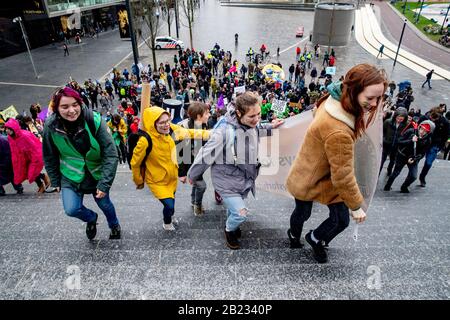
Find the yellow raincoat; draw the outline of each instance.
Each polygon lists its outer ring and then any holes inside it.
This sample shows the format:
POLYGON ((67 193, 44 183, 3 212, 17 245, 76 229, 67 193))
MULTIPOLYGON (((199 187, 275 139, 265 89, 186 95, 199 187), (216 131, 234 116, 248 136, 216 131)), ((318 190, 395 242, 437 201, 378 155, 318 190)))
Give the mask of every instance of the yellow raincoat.
POLYGON ((115 129, 117 128, 117 130, 121 137, 123 142, 126 143, 128 129, 124 119, 121 119, 117 127, 112 123, 112 120, 108 121, 107 124, 110 130, 111 130, 111 135, 115 129))
POLYGON ((131 161, 131 168, 134 183, 138 186, 144 184, 144 178, 151 191, 157 199, 173 198, 177 187, 178 177, 178 165, 176 152, 176 148, 174 140, 195 139, 203 139, 205 140, 209 138, 209 130, 187 129, 171 123, 174 138, 170 135, 161 134, 156 130, 155 123, 162 114, 168 112, 158 106, 145 109, 143 116, 143 125, 144 129, 150 136, 152 140, 152 149, 146 160, 145 177, 142 176, 141 169, 141 164, 145 156, 148 143, 145 137, 140 137, 136 146, 134 149, 131 161))

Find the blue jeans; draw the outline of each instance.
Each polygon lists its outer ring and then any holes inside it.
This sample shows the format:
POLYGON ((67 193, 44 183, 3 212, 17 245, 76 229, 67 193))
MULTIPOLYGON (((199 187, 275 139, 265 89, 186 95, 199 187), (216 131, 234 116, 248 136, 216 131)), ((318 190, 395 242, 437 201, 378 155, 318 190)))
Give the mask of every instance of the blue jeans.
POLYGON ((425 81, 422 85, 423 88, 425 84, 428 83, 429 88, 431 88, 431 82, 430 84, 431 79, 429 79, 425 80, 425 81))
POLYGON ((172 216, 174 215, 174 211, 175 199, 173 198, 166 198, 164 199, 159 199, 159 200, 163 205, 164 206, 163 211, 163 219, 165 224, 170 224, 172 221, 172 216))
POLYGON ((227 210, 227 214, 226 227, 227 231, 234 231, 239 228, 240 225, 247 220, 247 216, 248 210, 246 207, 245 202, 243 198, 239 196, 235 197, 229 197, 223 198, 223 202, 227 210))
POLYGON ((439 147, 435 146, 432 146, 426 153, 424 166, 423 167, 420 175, 420 179, 422 180, 426 179, 425 178, 432 166, 432 164, 436 158, 440 150, 439 147))
POLYGON ((206 182, 203 180, 199 180, 195 181, 192 187, 191 198, 191 203, 197 205, 201 206, 202 204, 203 196, 206 190, 206 182))
MULTIPOLYGON (((83 203, 84 194, 77 192, 70 188, 61 188, 61 196, 65 212, 68 216, 77 218, 85 222, 92 222, 95 220, 96 216, 95 212, 85 207, 83 203)), ((114 206, 110 199, 108 194, 103 198, 99 199, 95 197, 95 194, 93 194, 94 199, 100 209, 102 210, 106 217, 110 228, 119 225, 114 206)))

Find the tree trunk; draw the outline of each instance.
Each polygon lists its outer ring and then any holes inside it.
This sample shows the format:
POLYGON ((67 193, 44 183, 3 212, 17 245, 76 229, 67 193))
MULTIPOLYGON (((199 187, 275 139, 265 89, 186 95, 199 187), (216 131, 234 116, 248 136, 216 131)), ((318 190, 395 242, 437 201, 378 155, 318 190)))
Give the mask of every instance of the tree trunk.
POLYGON ((193 0, 189 0, 190 4, 189 3, 190 15, 191 21, 193 24, 194 20, 194 7, 193 0))
POLYGON ((167 15, 168 28, 169 36, 171 36, 171 19, 170 12, 170 8, 167 8, 167 13, 168 17, 167 15))
POLYGON ((193 46, 193 38, 192 25, 192 21, 191 23, 190 19, 188 19, 189 21, 189 29, 190 41, 191 51, 194 47, 193 46))
MULTIPOLYGON (((152 50, 150 51, 152 51, 153 65, 153 70, 157 70, 156 55, 156 51, 155 53, 156 49, 153 47, 155 46, 152 46, 152 50)), ((153 42, 154 44, 154 41, 153 42)))
POLYGON ((150 47, 152 52, 153 68, 154 72, 156 71, 157 65, 156 61, 155 42, 155 36, 154 27, 152 21, 152 17, 148 17, 149 19, 150 35, 151 41, 151 45, 150 47))

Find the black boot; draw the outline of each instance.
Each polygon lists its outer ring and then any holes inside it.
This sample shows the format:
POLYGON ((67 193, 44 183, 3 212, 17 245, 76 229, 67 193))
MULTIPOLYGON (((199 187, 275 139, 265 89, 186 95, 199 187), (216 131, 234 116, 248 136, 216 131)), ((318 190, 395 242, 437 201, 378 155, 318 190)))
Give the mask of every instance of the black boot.
POLYGON ((111 230, 110 234, 109 239, 114 240, 121 239, 121 228, 119 224, 111 228, 111 230))
POLYGON ((310 232, 306 234, 305 238, 308 243, 310 244, 313 249, 313 256, 317 262, 321 263, 325 263, 329 260, 328 259, 327 253, 321 241, 317 243, 313 241, 311 235, 313 231, 314 230, 310 230, 310 232))
POLYGON ((291 232, 291 229, 288 229, 287 231, 288 237, 290 241, 290 248, 294 249, 295 248, 302 248, 303 246, 303 245, 300 240, 300 237, 294 237, 291 232))
POLYGON ((426 184, 425 177, 420 176, 419 178, 420 186, 422 187, 426 187, 426 184))
POLYGON ((226 243, 229 248, 233 250, 236 250, 240 248, 239 242, 235 231, 228 232, 225 228, 225 233, 226 243))
POLYGON ((91 222, 88 222, 86 226, 86 234, 88 239, 91 240, 95 238, 97 230, 96 226, 97 224, 98 215, 96 214, 95 220, 91 222))
POLYGON ((390 191, 394 180, 391 178, 389 178, 385 186, 384 187, 384 191, 390 191))
POLYGON ((429 166, 425 163, 419 176, 419 180, 421 188, 426 186, 426 183, 425 178, 429 171, 431 167, 432 166, 429 166))
POLYGON ((237 238, 241 238, 241 230, 239 227, 234 231, 237 238))
POLYGON ((410 193, 410 192, 407 186, 403 185, 402 184, 400 191, 402 193, 410 193))

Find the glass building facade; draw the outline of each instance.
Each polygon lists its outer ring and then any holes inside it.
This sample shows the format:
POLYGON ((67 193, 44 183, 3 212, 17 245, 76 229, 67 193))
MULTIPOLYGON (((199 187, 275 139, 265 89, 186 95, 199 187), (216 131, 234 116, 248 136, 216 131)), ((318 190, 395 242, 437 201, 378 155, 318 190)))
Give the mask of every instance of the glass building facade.
POLYGON ((106 30, 117 25, 117 11, 116 7, 121 7, 125 4, 125 0, 15 0, 13 1, 2 1, 0 8, 0 58, 5 57, 25 51, 26 47, 22 37, 22 33, 19 24, 12 22, 15 17, 22 17, 23 23, 32 49, 53 43, 57 43, 64 40, 64 38, 72 37, 78 32, 82 34, 90 33, 95 29, 106 30), (78 16, 74 19, 80 22, 75 25, 68 25, 69 17, 74 15, 78 16))

